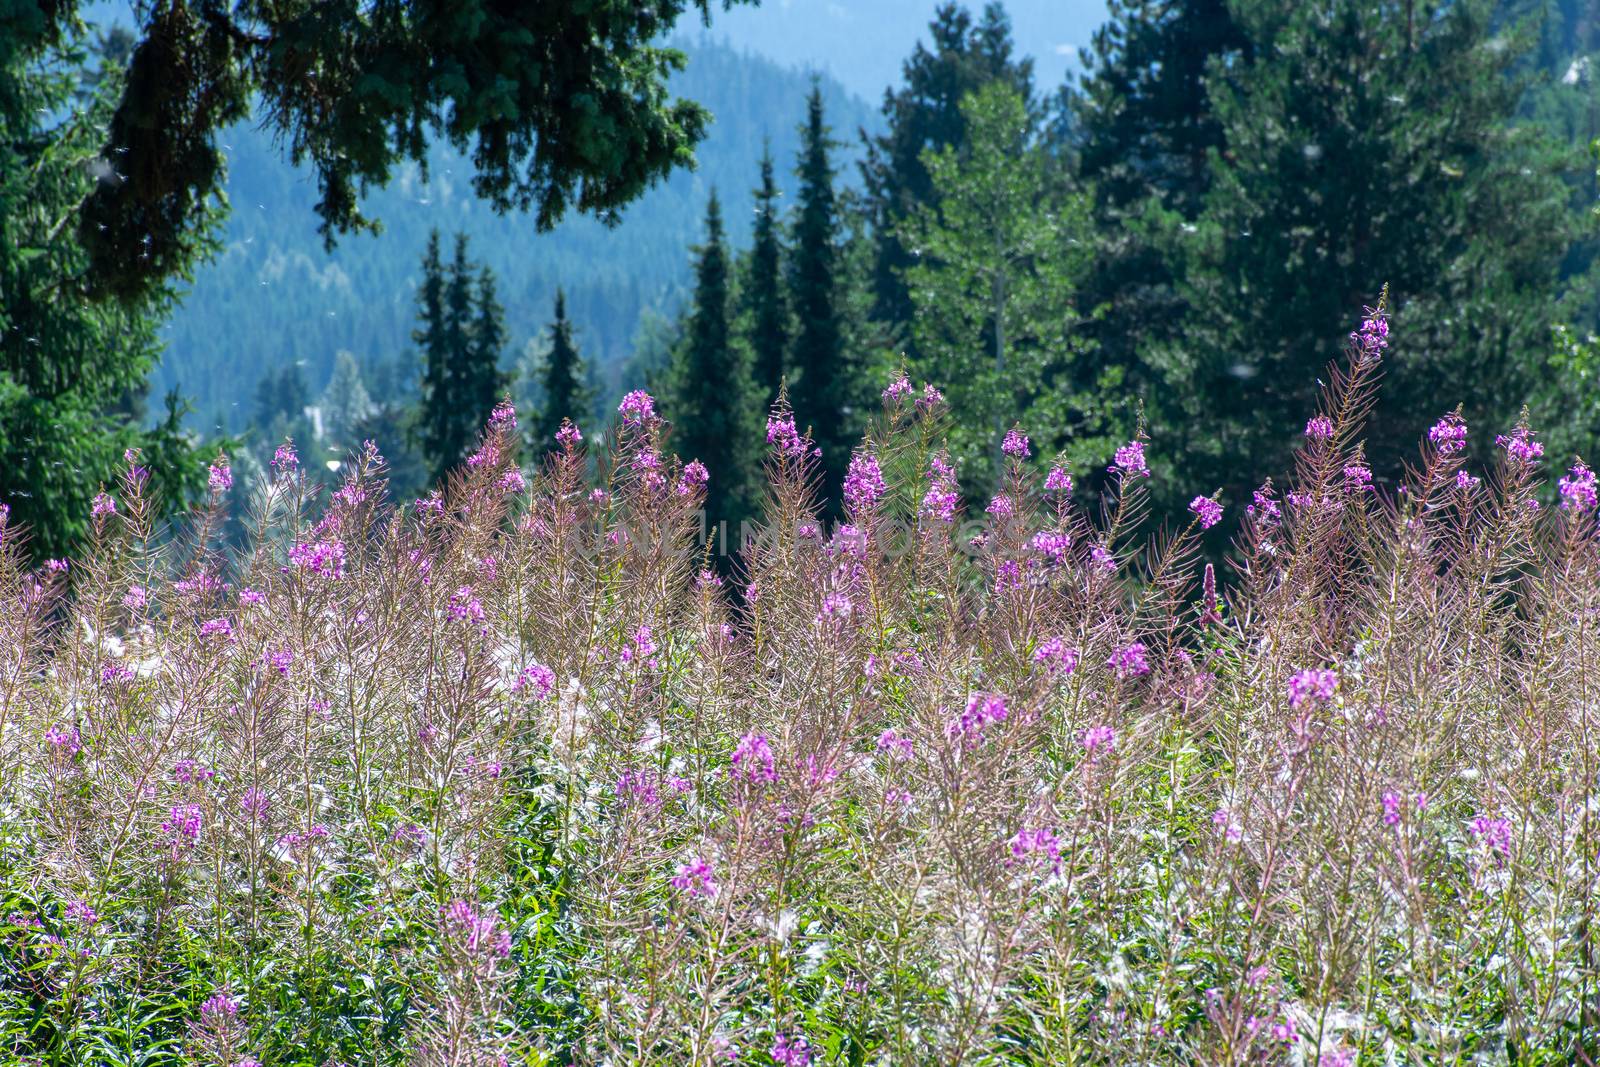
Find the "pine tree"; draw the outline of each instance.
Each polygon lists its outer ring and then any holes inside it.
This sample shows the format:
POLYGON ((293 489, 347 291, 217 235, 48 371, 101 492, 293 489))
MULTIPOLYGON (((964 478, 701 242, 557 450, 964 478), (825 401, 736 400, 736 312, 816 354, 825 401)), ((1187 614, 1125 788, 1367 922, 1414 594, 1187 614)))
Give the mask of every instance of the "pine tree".
POLYGON ((91 157, 123 82, 114 40, 103 43, 97 56, 76 28, 29 44, 30 5, 22 6, 22 19, 0 15, 0 504, 9 508, 11 524, 29 527, 31 552, 42 557, 71 553, 88 529, 91 500, 102 485, 115 492, 125 449, 136 446, 163 502, 171 508, 200 486, 205 466, 182 430, 183 402, 169 396, 166 418, 152 430, 137 416, 148 375, 162 351, 159 329, 176 297, 164 284, 124 303, 98 304, 85 300, 84 282, 89 256, 68 222, 99 183, 83 162, 91 157))
POLYGON ((1496 39, 1489 0, 1380 5, 1351 0, 1300 8, 1264 0, 1237 0, 1230 8, 1250 42, 1233 64, 1213 64, 1205 84, 1224 148, 1211 154, 1212 181, 1191 235, 1180 234, 1185 311, 1180 338, 1158 352, 1158 361, 1176 370, 1168 395, 1183 398, 1188 433, 1178 441, 1202 490, 1222 484, 1238 497, 1265 475, 1280 473, 1295 432, 1314 403, 1318 376, 1340 346, 1362 304, 1374 304, 1380 284, 1389 285, 1394 339, 1385 382, 1368 433, 1368 454, 1380 471, 1395 469, 1431 420, 1461 401, 1482 442, 1512 422, 1533 387, 1527 355, 1545 350, 1551 324, 1559 320, 1558 271, 1574 225, 1557 172, 1564 165, 1538 131, 1510 126, 1520 91, 1507 72, 1518 56, 1515 39, 1496 39))
POLYGON ((912 304, 902 276, 914 261, 901 239, 901 225, 918 206, 935 206, 937 195, 923 162, 923 151, 964 144, 968 130, 960 105, 968 94, 996 80, 1009 85, 1032 109, 1032 60, 1014 57, 1009 19, 999 3, 988 4, 977 26, 969 12, 954 2, 941 3, 930 23, 931 51, 919 43, 903 65, 903 86, 886 91, 882 111, 888 128, 885 133, 866 139, 866 155, 861 167, 867 202, 877 236, 873 273, 873 318, 903 328, 912 320, 912 304))
POLYGON ((761 185, 755 190, 756 214, 745 280, 742 287, 743 335, 753 358, 753 376, 757 397, 766 405, 774 400, 785 372, 785 361, 790 338, 789 310, 783 274, 784 252, 776 202, 778 193, 770 151, 764 151, 760 166, 761 185))
POLYGON ((467 343, 466 376, 463 400, 475 418, 474 434, 481 427, 502 397, 507 381, 499 366, 506 339, 504 311, 497 298, 495 275, 486 265, 479 269, 476 291, 473 298, 473 319, 467 343))
POLYGON ((440 263, 437 233, 432 234, 424 261, 424 281, 419 293, 419 316, 424 326, 413 335, 424 352, 423 410, 422 415, 423 449, 435 479, 441 479, 468 453, 499 397, 504 381, 498 367, 505 336, 502 311, 495 296, 493 274, 469 261, 466 235, 457 234, 453 258, 447 273, 440 263))
POLYGON ((452 426, 450 406, 452 402, 452 364, 446 325, 444 298, 445 284, 438 233, 435 229, 430 235, 423 261, 423 278, 417 296, 420 327, 413 332, 413 339, 421 348, 423 367, 419 424, 421 448, 430 472, 437 477, 460 457, 458 452, 452 452, 452 426))
POLYGON ((358 447, 361 439, 356 436, 362 423, 375 413, 375 407, 362 379, 359 368, 352 353, 341 349, 336 355, 334 370, 320 400, 324 430, 333 448, 347 452, 358 447))
POLYGON ((674 352, 666 412, 674 425, 674 449, 687 460, 698 459, 709 472, 705 510, 707 535, 718 536, 720 523, 726 523, 729 551, 734 550, 742 523, 755 513, 754 486, 759 460, 759 414, 750 377, 749 353, 731 329, 730 274, 719 201, 713 190, 707 206, 705 242, 698 247, 693 298, 682 340, 674 352))
POLYGON ((590 412, 591 403, 587 369, 575 341, 573 327, 567 315, 564 291, 557 289, 554 306, 554 316, 549 328, 550 333, 549 350, 543 361, 542 376, 543 401, 533 426, 532 437, 534 447, 539 454, 555 447, 555 436, 563 420, 569 418, 581 426, 590 412))
POLYGON ((826 494, 837 492, 857 437, 856 413, 849 409, 850 371, 843 345, 837 276, 839 223, 830 150, 838 145, 828 134, 820 89, 814 85, 807 101, 807 120, 801 128, 802 145, 797 170, 800 186, 791 239, 790 292, 797 327, 789 363, 793 378, 788 392, 799 427, 810 427, 821 450, 826 494))

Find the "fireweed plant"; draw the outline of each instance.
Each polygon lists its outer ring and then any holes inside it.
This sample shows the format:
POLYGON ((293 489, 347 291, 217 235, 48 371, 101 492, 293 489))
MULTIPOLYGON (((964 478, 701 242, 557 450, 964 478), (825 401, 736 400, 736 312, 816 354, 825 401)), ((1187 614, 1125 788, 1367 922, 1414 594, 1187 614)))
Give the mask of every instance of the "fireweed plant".
POLYGON ((1185 529, 1146 533, 1147 441, 1117 450, 1102 515, 1075 508, 1071 473, 1035 455, 1022 426, 1005 438, 1006 476, 978 524, 968 520, 939 432, 939 392, 891 382, 880 421, 848 463, 844 522, 828 528, 815 497, 816 451, 780 400, 769 421, 767 528, 729 579, 708 567, 698 525, 705 468, 671 458, 651 398, 631 393, 598 448, 569 422, 551 459, 530 478, 517 467, 515 413, 499 408, 466 466, 437 493, 399 509, 384 505, 383 462, 370 445, 326 503, 315 501, 288 445, 251 505, 252 548, 224 558, 216 533, 239 488, 220 457, 193 532, 157 551, 139 456, 94 506, 94 539, 81 558, 24 569, 20 530, 0 528, 0 1046, 10 1061, 45 1064, 1133 1064, 1572 1063, 1597 1055, 1600 985, 1594 942, 1600 611, 1595 474, 1579 461, 1560 475, 1558 508, 1536 502, 1543 448, 1527 424, 1501 429, 1493 470, 1469 472, 1460 415, 1442 416, 1394 494, 1375 488, 1358 438, 1389 338, 1381 310, 1356 330, 1297 454, 1292 486, 1231 502, 1197 491, 1185 529), (1228 506, 1246 511, 1231 587, 1197 564, 1196 538, 1228 506))

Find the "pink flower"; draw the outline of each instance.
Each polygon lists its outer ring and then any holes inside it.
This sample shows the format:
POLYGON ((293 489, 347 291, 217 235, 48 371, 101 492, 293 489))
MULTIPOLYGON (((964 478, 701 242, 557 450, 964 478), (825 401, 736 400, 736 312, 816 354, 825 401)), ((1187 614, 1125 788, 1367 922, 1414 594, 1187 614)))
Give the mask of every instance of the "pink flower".
POLYGON ((276 448, 271 464, 281 475, 288 475, 295 471, 299 464, 299 458, 296 450, 292 442, 286 442, 276 448))
POLYGON ((1330 418, 1324 415, 1317 415, 1308 420, 1305 426, 1304 435, 1313 440, 1326 440, 1331 439, 1334 433, 1334 427, 1330 418))
POLYGON ((1580 460, 1570 470, 1570 476, 1559 478, 1558 486, 1563 508, 1579 512, 1595 509, 1597 502, 1597 478, 1595 473, 1580 460))
POLYGON ((903 372, 902 373, 883 389, 881 395, 884 402, 896 404, 913 392, 913 387, 903 372))
POLYGON ((542 701, 549 695, 555 684, 555 673, 548 667, 541 664, 533 664, 523 669, 518 675, 512 686, 512 692, 520 694, 525 690, 531 690, 534 700, 542 701))
POLYGON ((1190 503, 1189 510, 1196 515, 1202 528, 1209 529, 1221 521, 1223 510, 1222 506, 1212 499, 1202 496, 1197 496, 1190 503))
POLYGON ((1009 713, 1006 698, 1002 695, 990 693, 979 693, 971 696, 964 712, 947 726, 947 736, 953 739, 959 738, 969 743, 975 743, 983 740, 984 732, 989 725, 1004 721, 1009 713))
POLYGON ((932 412, 945 403, 945 399, 942 393, 931 384, 925 384, 922 395, 917 402, 917 408, 925 414, 932 412))
POLYGON ((626 424, 642 426, 654 421, 656 417, 653 398, 644 390, 633 390, 626 394, 617 409, 626 424))
POLYGON ((1287 697, 1292 708, 1299 709, 1310 700, 1325 703, 1333 700, 1338 684, 1338 675, 1331 669, 1304 669, 1295 673, 1289 680, 1287 687, 1287 697))
POLYGON ((878 751, 886 753, 894 760, 901 761, 909 759, 913 754, 913 743, 910 738, 902 737, 893 729, 886 729, 879 735, 876 745, 878 751))
POLYGON ((1136 476, 1150 477, 1145 454, 1145 443, 1135 440, 1117 449, 1111 469, 1125 478, 1136 476))
POLYGON ((1040 644, 1034 652, 1034 661, 1042 665, 1052 674, 1070 675, 1074 672, 1079 661, 1079 654, 1076 649, 1068 647, 1061 636, 1052 636, 1040 644))
POLYGON ((1058 466, 1051 468, 1045 479, 1044 485, 1045 491, 1058 492, 1064 495, 1070 495, 1074 489, 1072 477, 1062 468, 1058 466))
POLYGON ((770 1051, 773 1061, 782 1067, 809 1067, 811 1060, 811 1050, 805 1038, 800 1035, 788 1035, 779 1032, 770 1051))
POLYGON ((509 932, 497 929, 499 920, 494 914, 481 912, 478 908, 464 900, 458 899, 441 908, 439 930, 442 939, 456 944, 471 956, 484 960, 505 959, 510 955, 511 941, 509 932))
POLYGON ((568 419, 563 419, 562 423, 555 435, 555 441, 564 448, 570 450, 583 440, 583 436, 578 426, 568 419))
POLYGON ((730 777, 753 783, 772 783, 777 781, 774 756, 765 734, 748 733, 743 736, 731 755, 730 777))
POLYGON ((1095 762, 1104 754, 1110 751, 1115 747, 1116 735, 1114 728, 1108 725, 1098 725, 1089 728, 1084 732, 1081 741, 1090 762, 1095 762))
POLYGON ((689 861, 679 865, 676 874, 669 880, 672 887, 693 897, 711 898, 716 896, 720 888, 715 880, 715 872, 713 866, 703 857, 696 856, 689 861))
POLYGON ((1530 464, 1543 456, 1544 446, 1533 439, 1533 431, 1524 427, 1517 427, 1510 436, 1500 435, 1496 437, 1496 444, 1505 449, 1510 458, 1522 464, 1530 464))
POLYGON ((1464 422, 1453 414, 1446 416, 1431 427, 1428 436, 1441 454, 1450 454, 1461 451, 1465 446, 1468 431, 1464 422))
POLYGON ((766 442, 782 456, 797 457, 804 455, 806 449, 805 442, 797 430, 791 413, 783 412, 768 417, 766 442))
POLYGON ((1002 445, 1003 453, 1014 458, 1023 459, 1031 456, 1031 448, 1029 439, 1017 429, 1013 428, 1006 433, 1002 445))
POLYGON ((887 490, 877 458, 869 453, 858 452, 852 457, 843 487, 843 495, 848 506, 855 512, 865 512, 873 508, 887 490))
POLYGON ((1108 661, 1108 666, 1113 668, 1118 678, 1137 677, 1149 673, 1150 669, 1145 645, 1141 642, 1135 641, 1115 651, 1108 661))
POLYGON ((213 493, 220 494, 226 492, 233 487, 233 476, 226 457, 219 457, 218 462, 209 466, 208 471, 208 486, 213 493))
POLYGON ((91 518, 98 520, 117 513, 116 501, 108 494, 102 491, 93 498, 91 509, 91 518))

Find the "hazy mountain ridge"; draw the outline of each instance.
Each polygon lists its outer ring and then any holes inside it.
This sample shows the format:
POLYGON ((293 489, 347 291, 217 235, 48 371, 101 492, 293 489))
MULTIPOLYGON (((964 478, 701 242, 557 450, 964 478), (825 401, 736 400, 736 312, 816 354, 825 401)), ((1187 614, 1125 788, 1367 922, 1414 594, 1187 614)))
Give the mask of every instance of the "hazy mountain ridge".
MULTIPOLYGON (((690 57, 686 69, 673 79, 673 90, 708 107, 717 118, 698 152, 698 169, 679 172, 628 208, 615 228, 590 218, 571 217, 549 234, 538 234, 529 215, 498 215, 471 195, 470 168, 449 147, 435 146, 427 184, 416 165, 401 167, 391 185, 366 197, 365 208, 383 222, 382 234, 345 237, 330 255, 316 233, 315 186, 306 168, 290 168, 263 130, 239 127, 222 138, 229 163, 227 192, 233 207, 222 253, 203 267, 166 330, 168 349, 153 383, 158 394, 174 387, 192 400, 202 425, 238 429, 248 417, 251 392, 264 373, 298 360, 313 391, 325 384, 339 349, 351 350, 364 367, 409 356, 420 259, 429 229, 469 234, 472 256, 496 271, 509 329, 508 364, 545 328, 557 286, 563 287, 585 356, 601 369, 614 368, 629 354, 642 315, 675 310, 689 273, 691 244, 699 240, 706 198, 717 187, 735 245, 746 242, 762 141, 769 137, 782 185, 790 191, 798 124, 812 75, 703 38, 679 41, 690 57)), ((839 155, 841 181, 854 181, 858 126, 875 129, 879 117, 872 107, 825 76, 821 81, 835 135, 845 145, 839 155)))

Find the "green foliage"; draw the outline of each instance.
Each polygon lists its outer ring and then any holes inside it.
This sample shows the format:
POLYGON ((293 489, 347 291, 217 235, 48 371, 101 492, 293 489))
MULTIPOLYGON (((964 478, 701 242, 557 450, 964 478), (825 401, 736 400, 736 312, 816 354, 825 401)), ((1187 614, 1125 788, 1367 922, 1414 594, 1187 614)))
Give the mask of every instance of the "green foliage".
POLYGON ((576 344, 573 325, 567 317, 565 294, 559 289, 556 294, 553 319, 549 328, 549 349, 544 355, 539 375, 542 387, 542 398, 530 435, 535 449, 541 453, 555 447, 554 438, 564 419, 570 418, 579 423, 589 414, 592 404, 586 366, 576 344))
POLYGON ((1010 23, 1001 3, 988 3, 977 25, 968 11, 955 2, 941 3, 928 27, 932 50, 919 43, 903 66, 903 86, 886 91, 882 110, 889 129, 866 139, 867 155, 861 166, 867 208, 878 235, 872 277, 874 318, 903 327, 910 321, 914 306, 902 276, 915 260, 900 237, 903 225, 919 206, 937 206, 937 191, 924 163, 924 152, 966 143, 969 124, 960 104, 968 94, 996 80, 1010 86, 1031 108, 1033 92, 1032 60, 1014 57, 1010 23))
POLYGON ((784 276, 784 251, 773 162, 770 149, 764 150, 760 163, 760 184, 755 191, 756 203, 751 250, 745 259, 740 301, 742 313, 741 329, 744 342, 752 355, 754 385, 760 401, 769 405, 776 397, 786 369, 785 362, 792 329, 784 276))
MULTIPOLYGON (((756 482, 759 471, 760 410, 751 376, 749 351, 733 329, 730 269, 719 202, 714 190, 707 205, 705 242, 698 249, 694 295, 682 339, 674 352, 663 413, 674 423, 673 448, 687 460, 700 460, 709 473, 704 510, 706 535, 720 538, 722 522, 735 551, 742 522, 755 517, 758 501, 756 482)), ((719 552, 718 559, 732 558, 719 552)))
POLYGON ((839 286, 840 222, 831 152, 837 146, 826 123, 820 89, 814 86, 807 100, 807 117, 802 129, 802 145, 796 170, 800 183, 797 208, 791 231, 790 297, 797 324, 788 364, 794 377, 788 391, 797 425, 811 428, 822 455, 825 484, 830 495, 840 484, 859 431, 848 408, 850 365, 844 345, 839 286))
MULTIPOLYGON (((535 209, 539 228, 550 229, 569 208, 606 217, 691 158, 710 118, 698 103, 668 98, 665 79, 683 64, 682 53, 651 43, 692 6, 709 21, 710 0, 610 0, 519 5, 262 5, 241 3, 140 5, 137 41, 109 129, 99 138, 101 162, 119 176, 95 188, 78 221, 95 290, 123 298, 152 294, 195 255, 220 188, 225 159, 217 135, 256 108, 295 162, 308 162, 317 177, 319 229, 325 238, 375 225, 359 208, 364 189, 386 184, 401 161, 426 162, 430 142, 441 139, 472 156, 474 190, 498 210, 535 209)), ((77 0, 34 0, 7 11, 8 54, 34 55, 69 35, 83 5, 77 0)), ((21 99, 9 72, 0 98, 21 99)))
POLYGON ((1087 198, 1062 189, 1028 114, 1026 101, 1005 82, 995 81, 967 97, 961 107, 969 138, 961 148, 950 146, 923 153, 934 205, 917 207, 902 227, 899 240, 917 253, 915 265, 903 272, 914 310, 913 329, 922 377, 944 384, 957 427, 952 439, 955 454, 964 460, 963 475, 980 487, 994 487, 1002 471, 1001 439, 1015 417, 1049 449, 1070 445, 1077 459, 1103 454, 1115 379, 1096 379, 1074 327, 1082 317, 1075 294, 1091 249, 1087 198))
POLYGON ((437 232, 430 239, 423 263, 424 281, 418 296, 419 328, 413 337, 422 350, 423 373, 420 423, 423 451, 436 482, 465 457, 498 398, 505 381, 497 366, 505 338, 501 306, 496 299, 492 272, 471 262, 467 257, 468 238, 458 233, 448 276, 440 260, 437 232))
MULTIPOLYGON (((36 553, 61 556, 86 533, 91 498, 123 468, 122 451, 138 446, 169 504, 180 504, 204 472, 179 429, 184 406, 169 398, 169 418, 152 430, 142 425, 146 376, 161 352, 157 326, 173 303, 173 292, 165 286, 134 302, 104 307, 87 302, 81 283, 89 262, 70 225, 79 202, 96 188, 97 178, 82 165, 103 136, 118 78, 99 71, 81 36, 66 24, 38 48, 27 49, 13 11, 11 25, 0 19, 0 109, 0 500, 13 508, 13 520, 30 526, 36 553)), ((102 42, 101 53, 113 50, 116 42, 102 42)))
POLYGON ((1512 69, 1525 42, 1514 33, 1496 34, 1488 2, 1384 4, 1353 0, 1309 7, 1268 0, 1232 0, 1224 5, 1196 2, 1119 4, 1112 24, 1096 40, 1091 76, 1071 101, 1082 174, 1097 185, 1101 255, 1087 295, 1111 301, 1098 338, 1149 404, 1157 452, 1179 457, 1167 505, 1222 485, 1231 499, 1247 498, 1254 482, 1284 472, 1280 461, 1346 329, 1347 308, 1376 302, 1379 285, 1389 283, 1396 329, 1405 337, 1405 352, 1392 362, 1369 450, 1379 469, 1393 470, 1423 424, 1460 399, 1486 439, 1509 425, 1534 384, 1530 359, 1560 315, 1558 272, 1575 230, 1559 175, 1572 163, 1535 129, 1511 125, 1520 94, 1512 69))

